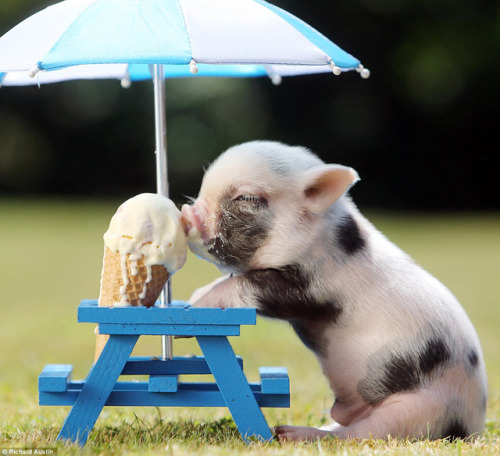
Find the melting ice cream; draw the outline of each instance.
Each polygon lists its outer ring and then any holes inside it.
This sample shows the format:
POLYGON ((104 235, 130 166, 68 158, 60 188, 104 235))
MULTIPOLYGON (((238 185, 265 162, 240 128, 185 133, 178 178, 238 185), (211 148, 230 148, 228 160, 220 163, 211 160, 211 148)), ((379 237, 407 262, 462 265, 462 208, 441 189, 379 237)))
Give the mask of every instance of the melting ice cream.
POLYGON ((108 229, 104 236, 105 247, 104 264, 102 273, 99 305, 153 305, 167 278, 184 265, 187 251, 186 238, 180 219, 180 212, 172 201, 162 195, 145 193, 136 196, 123 203, 112 218, 108 229), (163 281, 163 285, 156 282, 163 281))

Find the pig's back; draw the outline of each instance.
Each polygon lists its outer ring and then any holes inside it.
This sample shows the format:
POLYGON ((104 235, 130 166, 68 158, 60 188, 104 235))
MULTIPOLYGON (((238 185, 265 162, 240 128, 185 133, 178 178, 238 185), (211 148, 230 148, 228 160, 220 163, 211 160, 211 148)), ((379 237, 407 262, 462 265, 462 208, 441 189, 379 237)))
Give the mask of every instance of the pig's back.
MULTIPOLYGON (((348 409, 351 402, 361 401, 375 407, 394 395, 432 388, 439 390, 437 397, 452 404, 463 404, 460 410, 472 417, 474 431, 483 424, 486 393, 486 380, 484 362, 478 337, 465 311, 450 291, 439 281, 423 269, 358 214, 354 216, 365 239, 364 251, 331 272, 332 293, 343 296, 343 317, 328 329, 328 356, 320 361, 333 389, 348 409), (458 380, 450 387, 449 376, 458 380)), ((337 406, 337 411, 341 416, 342 406, 337 406)))

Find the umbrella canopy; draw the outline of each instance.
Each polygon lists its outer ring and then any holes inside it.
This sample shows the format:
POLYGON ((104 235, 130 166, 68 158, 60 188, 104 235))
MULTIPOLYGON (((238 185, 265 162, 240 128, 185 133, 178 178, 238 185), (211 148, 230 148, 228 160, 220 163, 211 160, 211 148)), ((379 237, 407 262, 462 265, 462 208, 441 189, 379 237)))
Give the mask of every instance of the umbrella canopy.
MULTIPOLYGON (((342 71, 353 70, 364 71, 359 61, 301 20, 281 9, 261 0, 119 0, 67 0, 48 7, 25 20, 4 35, 0 40, 0 72, 29 71, 32 76, 41 70, 50 71, 78 65, 97 64, 109 66, 109 64, 171 64, 171 75, 186 75, 197 72, 198 64, 218 65, 222 68, 205 68, 206 75, 235 76, 243 72, 232 64, 252 65, 244 71, 244 76, 270 74, 289 75, 333 71, 338 75, 342 71)), ((145 75, 146 71, 138 65, 138 73, 145 75)))

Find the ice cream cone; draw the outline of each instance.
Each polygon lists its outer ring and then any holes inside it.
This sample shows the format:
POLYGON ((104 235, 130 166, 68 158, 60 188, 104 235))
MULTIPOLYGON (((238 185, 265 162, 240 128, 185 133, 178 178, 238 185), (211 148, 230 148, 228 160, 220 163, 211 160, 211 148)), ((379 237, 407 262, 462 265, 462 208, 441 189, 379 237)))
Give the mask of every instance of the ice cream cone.
POLYGON ((99 306, 110 306, 129 305, 136 306, 140 305, 150 307, 154 305, 166 283, 168 279, 169 275, 164 265, 153 265, 148 268, 145 262, 145 257, 143 256, 137 260, 130 260, 130 253, 124 256, 119 252, 114 252, 106 246, 104 255, 99 302, 99 306), (124 289, 124 278, 127 283, 124 289))
MULTIPOLYGON (((180 219, 181 214, 172 201, 162 195, 154 194, 142 194, 129 199, 120 206, 112 218, 108 229, 103 237, 105 245, 99 300, 99 306, 143 306, 150 307, 154 305, 170 276, 184 265, 187 247, 185 234, 180 219)), ((97 340, 95 358, 96 362, 109 337, 97 331, 97 340)))
POLYGON ((98 328, 97 326, 96 342, 95 353, 94 362, 98 362, 97 361, 105 346, 110 336, 106 334, 99 334, 98 332, 98 328))
MULTIPOLYGON (((125 259, 120 252, 114 252, 105 246, 99 301, 99 306, 121 306, 125 305, 150 307, 154 305, 169 278, 169 274, 164 265, 153 265, 148 268, 144 256, 137 260, 130 260, 130 254, 126 254, 125 259)), ((97 334, 95 357, 96 362, 110 335, 97 334)))

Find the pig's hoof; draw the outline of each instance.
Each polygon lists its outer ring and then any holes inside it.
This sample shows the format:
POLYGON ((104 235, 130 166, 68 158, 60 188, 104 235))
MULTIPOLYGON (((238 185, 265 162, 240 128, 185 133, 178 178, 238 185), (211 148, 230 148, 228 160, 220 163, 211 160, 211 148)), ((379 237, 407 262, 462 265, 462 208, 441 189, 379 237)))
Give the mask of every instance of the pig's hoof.
POLYGON ((295 441, 295 442, 302 441, 314 441, 330 435, 329 431, 324 431, 316 428, 310 427, 290 426, 284 425, 286 426, 279 426, 275 427, 274 431, 275 435, 280 442, 295 441))

